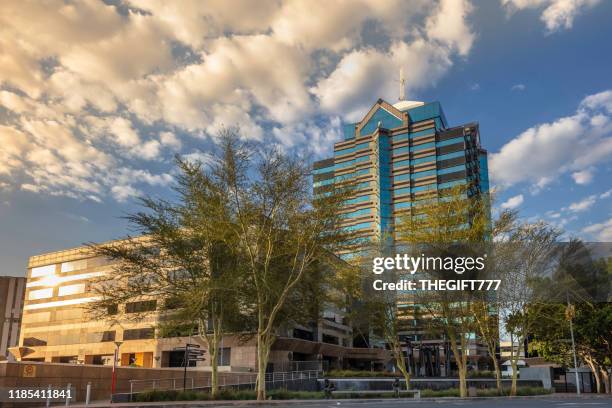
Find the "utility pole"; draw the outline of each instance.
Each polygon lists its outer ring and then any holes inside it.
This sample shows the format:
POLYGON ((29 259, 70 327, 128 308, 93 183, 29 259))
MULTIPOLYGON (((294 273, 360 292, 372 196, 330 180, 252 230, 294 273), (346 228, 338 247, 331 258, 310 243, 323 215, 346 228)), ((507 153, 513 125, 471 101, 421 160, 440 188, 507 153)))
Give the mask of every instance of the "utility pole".
POLYGON ((579 379, 577 360, 574 335, 573 328, 573 323, 572 321, 575 314, 575 307, 569 303, 569 297, 566 293, 567 299, 566 318, 569 322, 570 331, 571 337, 572 348, 573 360, 574 364, 577 395, 581 394, 579 379))
POLYGON ((186 381, 187 367, 189 363, 189 348, 190 344, 188 342, 185 347, 184 358, 183 362, 184 364, 184 372, 183 387, 183 391, 187 390, 186 389, 186 381))
POLYGON ((112 396, 115 392, 116 384, 116 372, 117 364, 119 356, 119 349, 121 345, 123 342, 119 341, 115 341, 114 343, 116 347, 115 352, 114 350, 113 365, 112 373, 111 388, 111 404, 112 402, 112 396))

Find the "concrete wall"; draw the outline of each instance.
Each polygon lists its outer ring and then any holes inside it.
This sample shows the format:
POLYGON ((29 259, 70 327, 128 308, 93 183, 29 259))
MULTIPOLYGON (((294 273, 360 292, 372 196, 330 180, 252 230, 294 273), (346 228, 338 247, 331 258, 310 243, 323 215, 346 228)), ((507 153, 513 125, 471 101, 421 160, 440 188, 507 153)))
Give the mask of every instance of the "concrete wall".
POLYGON ((542 386, 546 389, 553 389, 553 368, 549 366, 543 366, 541 367, 522 367, 519 372, 521 380, 542 380, 542 386))
MULTIPOLYGON (((35 362, 10 362, 2 361, 0 365, 0 388, 29 387, 45 387, 49 385, 65 388, 69 382, 76 390, 76 401, 84 401, 88 382, 92 383, 92 400, 106 400, 110 399, 112 372, 112 366, 82 365, 35 362), (27 377, 24 370, 28 366, 34 366, 34 377, 27 377)), ((117 374, 116 393, 130 392, 130 380, 145 380, 178 378, 182 380, 183 372, 182 368, 148 369, 129 367, 117 367, 117 374)), ((194 378, 195 383, 206 383, 210 377, 210 372, 190 369, 187 373, 187 379, 194 378)), ((224 378, 228 381, 241 374, 226 373, 220 373, 222 383, 224 378)), ((182 381, 177 381, 178 386, 182 386, 182 381)))

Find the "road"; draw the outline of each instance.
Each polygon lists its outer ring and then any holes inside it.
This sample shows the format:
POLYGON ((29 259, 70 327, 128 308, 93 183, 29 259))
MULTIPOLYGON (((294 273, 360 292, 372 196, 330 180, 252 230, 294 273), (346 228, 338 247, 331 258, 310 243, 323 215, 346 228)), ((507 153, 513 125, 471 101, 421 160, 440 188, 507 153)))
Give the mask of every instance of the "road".
MULTIPOLYGON (((303 407, 314 408, 367 408, 371 407, 382 408, 428 408, 467 407, 486 408, 490 407, 499 408, 585 408, 605 408, 612 407, 612 399, 581 399, 564 397, 560 398, 549 397, 551 398, 523 399, 494 399, 472 400, 461 401, 456 399, 450 400, 442 400, 400 401, 382 401, 380 400, 369 402, 363 400, 354 402, 350 401, 323 401, 315 403, 310 403, 302 405, 303 407)), ((272 404, 268 405, 264 404, 259 406, 268 408, 292 407, 291 401, 287 401, 287 405, 272 404)))

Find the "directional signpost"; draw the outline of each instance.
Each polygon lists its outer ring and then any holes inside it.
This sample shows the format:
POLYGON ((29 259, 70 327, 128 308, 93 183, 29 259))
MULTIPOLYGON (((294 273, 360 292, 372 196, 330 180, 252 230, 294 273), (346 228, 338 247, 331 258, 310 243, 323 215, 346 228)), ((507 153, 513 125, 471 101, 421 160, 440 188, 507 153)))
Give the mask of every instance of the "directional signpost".
POLYGON ((183 351, 184 353, 183 363, 184 367, 184 373, 183 390, 186 390, 186 380, 187 368, 191 362, 201 361, 205 361, 207 359, 203 356, 206 354, 206 351, 200 349, 200 345, 196 344, 187 343, 184 347, 178 347, 173 349, 176 351, 183 351))

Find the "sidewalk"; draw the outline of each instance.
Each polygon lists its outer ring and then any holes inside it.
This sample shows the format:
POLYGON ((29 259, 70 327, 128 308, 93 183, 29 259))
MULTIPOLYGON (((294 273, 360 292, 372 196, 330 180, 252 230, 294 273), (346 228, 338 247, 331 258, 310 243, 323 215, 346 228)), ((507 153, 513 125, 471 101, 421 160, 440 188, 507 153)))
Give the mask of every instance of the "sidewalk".
MULTIPOLYGON (((433 402, 479 400, 518 400, 549 399, 578 398, 586 400, 607 399, 612 400, 612 394, 583 394, 579 397, 573 393, 556 393, 552 394, 533 396, 499 397, 483 397, 467 398, 449 397, 423 398, 416 400, 411 398, 357 399, 335 399, 327 400, 319 399, 297 400, 268 400, 264 401, 246 400, 197 401, 140 402, 108 404, 110 403, 100 401, 89 404, 87 408, 103 408, 109 407, 116 408, 145 408, 156 407, 179 408, 191 407, 192 408, 201 407, 205 408, 214 407, 255 407, 263 405, 271 405, 286 406, 289 402, 292 406, 297 405, 302 406, 315 405, 325 401, 335 405, 337 403, 370 403, 397 402, 418 404, 420 402, 433 402)), ((70 407, 75 408, 86 408, 84 404, 71 404, 70 407)))

